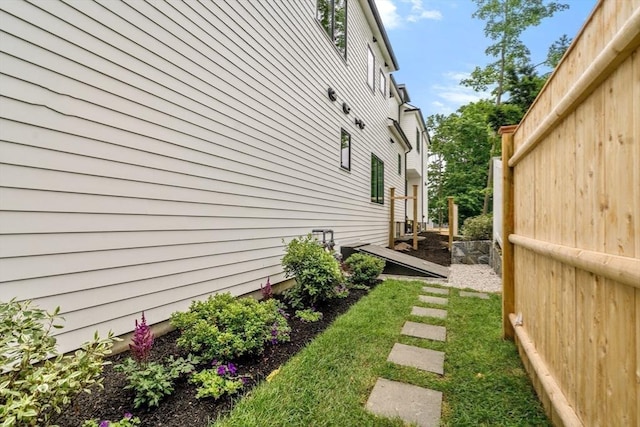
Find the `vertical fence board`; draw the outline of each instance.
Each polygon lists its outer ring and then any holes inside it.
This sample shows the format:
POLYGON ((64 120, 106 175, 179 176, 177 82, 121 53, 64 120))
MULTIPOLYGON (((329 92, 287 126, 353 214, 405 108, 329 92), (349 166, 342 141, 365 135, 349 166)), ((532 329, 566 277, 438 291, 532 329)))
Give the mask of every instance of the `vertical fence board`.
MULTIPOLYGON (((524 362, 546 410, 554 423, 582 423, 589 426, 640 425, 640 288, 627 280, 616 282, 619 272, 600 255, 611 254, 630 277, 636 277, 640 250, 640 70, 638 51, 640 35, 636 24, 640 0, 601 0, 581 33, 514 134, 515 147, 528 147, 511 158, 514 180, 514 220, 515 312, 523 312, 523 327, 543 360, 524 362), (576 252, 575 259, 588 255, 592 263, 574 263, 558 255, 576 249, 590 252, 576 252), (552 374, 553 382, 540 381, 535 374, 540 363, 552 374), (548 394, 558 386, 565 401, 548 394), (536 248, 557 246, 550 253, 536 248), (558 104, 568 108, 553 111, 558 104), (575 82, 588 82, 575 87, 575 82)), ((520 355, 526 359, 527 353, 520 348, 520 355)))

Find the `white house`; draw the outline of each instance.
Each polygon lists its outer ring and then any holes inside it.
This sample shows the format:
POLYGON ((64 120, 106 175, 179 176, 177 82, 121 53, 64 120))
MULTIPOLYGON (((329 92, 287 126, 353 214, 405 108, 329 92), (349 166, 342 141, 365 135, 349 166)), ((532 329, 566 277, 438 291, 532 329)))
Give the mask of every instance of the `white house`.
MULTIPOLYGON (((190 2, 52 1, 33 2, 6 0, 0 2, 0 221, 0 300, 30 299, 46 309, 60 305, 67 323, 57 339, 62 352, 74 349, 95 332, 128 333, 142 310, 153 324, 167 319, 173 311, 186 309, 191 300, 224 290, 240 296, 255 290, 270 276, 273 284, 284 280, 280 263, 285 241, 320 228, 333 229, 338 246, 361 241, 386 245, 389 209, 388 188, 395 187, 403 195, 406 178, 411 185, 423 171, 419 158, 426 148, 424 126, 403 98, 403 113, 396 119, 419 152, 397 138, 389 124, 389 113, 390 75, 398 66, 373 0, 217 1, 190 2), (405 130, 414 126, 418 134, 405 130)), ((398 203, 398 222, 405 217, 404 205, 398 203)))

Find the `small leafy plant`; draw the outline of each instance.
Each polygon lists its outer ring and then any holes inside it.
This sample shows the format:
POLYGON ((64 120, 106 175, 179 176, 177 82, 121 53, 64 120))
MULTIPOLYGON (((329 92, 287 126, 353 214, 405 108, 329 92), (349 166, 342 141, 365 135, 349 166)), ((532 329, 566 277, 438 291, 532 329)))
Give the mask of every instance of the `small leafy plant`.
POLYGON ((492 240, 493 224, 493 219, 492 214, 487 214, 468 218, 464 221, 462 229, 462 234, 466 240, 492 240))
POLYGON ((69 403, 74 396, 83 390, 87 392, 92 385, 102 386, 101 375, 105 356, 111 353, 111 346, 115 339, 111 332, 102 340, 96 332, 92 341, 86 343, 72 355, 66 356, 58 353, 55 339, 51 334, 52 328, 63 328, 57 322, 63 318, 59 316, 59 306, 51 313, 32 305, 30 301, 18 302, 13 299, 7 303, 0 302, 0 418, 3 426, 19 425, 23 426, 46 425, 53 413, 60 413, 63 407, 69 403))
POLYGON ((140 425, 141 421, 139 417, 135 417, 130 413, 125 413, 122 419, 114 422, 107 420, 97 421, 99 420, 88 420, 83 423, 83 427, 134 427, 140 425))
POLYGON ((344 282, 339 261, 329 252, 318 243, 310 234, 305 237, 294 238, 287 246, 282 262, 287 277, 295 277, 296 284, 285 293, 285 298, 291 307, 301 309, 316 305, 320 302, 336 297, 336 287, 344 282))
POLYGON ((175 381, 185 374, 192 373, 195 369, 195 365, 199 364, 199 359, 190 354, 186 359, 181 357, 176 359, 172 356, 167 359, 165 363, 157 362, 149 362, 140 364, 132 358, 125 359, 124 362, 113 367, 116 371, 122 372, 127 376, 128 382, 124 389, 134 391, 134 406, 136 409, 143 406, 152 407, 159 406, 160 402, 164 397, 172 394, 174 390, 175 381))
POLYGON ((290 329, 287 323, 287 319, 283 316, 276 300, 272 299, 262 302, 249 298, 236 298, 227 292, 210 297, 204 301, 193 301, 187 312, 176 312, 171 315, 171 324, 182 332, 177 341, 177 345, 200 355, 204 358, 228 361, 246 354, 260 354, 267 343, 285 342, 289 340, 290 329))
POLYGON ((384 260, 369 255, 358 253, 354 253, 344 262, 350 274, 349 281, 352 286, 363 286, 367 287, 375 283, 376 278, 381 274, 384 269, 385 264, 384 260))
POLYGON ((315 311, 313 307, 308 309, 296 310, 295 316, 302 321, 310 323, 320 321, 323 317, 323 312, 315 311))
POLYGON ((151 407, 158 406, 163 397, 173 394, 175 381, 184 374, 193 372, 200 359, 190 354, 187 359, 181 358, 175 359, 172 355, 165 363, 149 361, 150 356, 154 341, 154 338, 143 312, 141 322, 135 321, 135 328, 132 342, 129 346, 133 357, 126 358, 121 364, 114 366, 114 370, 124 373, 127 377, 128 383, 125 389, 134 391, 134 408, 143 406, 151 407))
POLYGON ((191 376, 190 382, 199 385, 196 397, 199 398, 211 397, 217 400, 225 394, 234 394, 241 390, 249 377, 237 375, 237 369, 233 363, 223 364, 217 361, 213 361, 213 368, 203 370, 191 376))

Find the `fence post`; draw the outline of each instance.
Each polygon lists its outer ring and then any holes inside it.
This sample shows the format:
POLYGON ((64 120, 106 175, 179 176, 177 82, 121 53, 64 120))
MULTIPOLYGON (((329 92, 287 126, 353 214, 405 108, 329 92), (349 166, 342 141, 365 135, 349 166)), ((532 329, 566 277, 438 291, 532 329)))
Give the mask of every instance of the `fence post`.
POLYGON ((503 168, 502 175, 503 187, 502 230, 503 234, 502 238, 503 242, 502 251, 502 284, 503 288, 502 299, 502 312, 503 338, 508 339, 514 339, 514 330, 509 318, 509 314, 515 312, 515 291, 514 268, 514 246, 509 240, 509 236, 514 233, 514 198, 513 175, 513 168, 509 166, 509 160, 513 154, 514 148, 514 133, 516 125, 501 127, 499 131, 502 137, 502 162, 503 168))
POLYGON ((454 210, 454 196, 447 196, 448 204, 448 221, 449 243, 449 249, 451 252, 452 248, 454 231, 454 226, 453 224, 455 219, 454 210))
POLYGON ((413 187, 413 242, 413 249, 416 250, 418 249, 418 241, 417 236, 418 232, 417 229, 418 195, 417 185, 414 184, 413 187))
POLYGON ((390 215, 389 226, 388 245, 389 249, 393 249, 395 241, 394 230, 395 220, 394 222, 395 212, 395 188, 391 186, 390 191, 390 215))

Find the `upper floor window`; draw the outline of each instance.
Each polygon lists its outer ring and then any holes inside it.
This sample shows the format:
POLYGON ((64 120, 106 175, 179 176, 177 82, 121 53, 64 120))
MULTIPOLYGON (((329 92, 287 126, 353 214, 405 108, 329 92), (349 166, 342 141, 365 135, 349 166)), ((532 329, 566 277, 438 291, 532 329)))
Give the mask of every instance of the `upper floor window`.
POLYGON ((336 47, 343 56, 346 56, 346 37, 347 9, 346 0, 317 0, 317 12, 316 17, 329 36, 333 41, 336 47))
POLYGON ((420 150, 420 130, 418 129, 416 129, 416 139, 417 151, 419 154, 420 150))
POLYGON ((375 59, 372 50, 368 45, 367 50, 367 83, 373 91, 375 87, 375 59))
POLYGON ((381 94, 385 95, 386 93, 386 77, 382 69, 380 69, 379 76, 380 74, 379 83, 379 89, 381 94))
POLYGON ((397 156, 398 163, 397 167, 397 171, 398 175, 402 175, 402 159, 401 154, 398 153, 397 156))
POLYGON ((384 204, 384 165, 383 161, 373 154, 371 156, 371 201, 380 204, 384 204))
POLYGON ((350 134, 343 129, 341 132, 341 166, 343 169, 350 170, 351 152, 351 143, 350 134))

